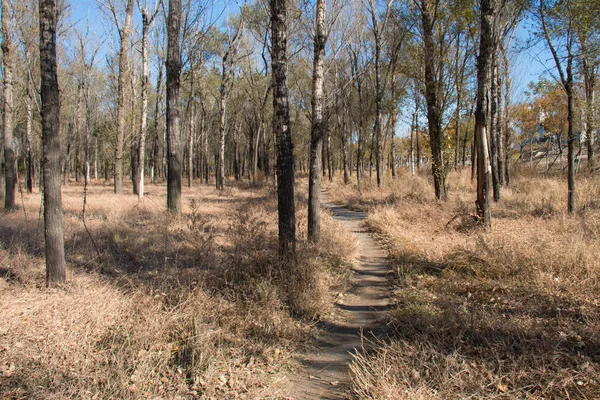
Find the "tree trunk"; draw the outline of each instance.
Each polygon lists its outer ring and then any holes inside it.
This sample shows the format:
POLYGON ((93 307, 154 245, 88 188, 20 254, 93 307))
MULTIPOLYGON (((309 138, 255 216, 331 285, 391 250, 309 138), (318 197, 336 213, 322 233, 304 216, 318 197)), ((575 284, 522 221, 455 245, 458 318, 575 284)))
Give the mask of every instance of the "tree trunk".
POLYGON ((572 67, 573 58, 570 47, 567 62, 567 79, 565 89, 567 94, 568 110, 568 129, 567 148, 568 166, 567 170, 568 180, 568 210, 569 214, 573 215, 575 211, 575 196, 576 192, 575 175, 575 139, 576 139, 574 127, 574 103, 573 82, 574 81, 572 67))
POLYGON ((583 69, 586 103, 586 133, 587 141, 586 141, 588 157, 588 166, 592 171, 595 167, 594 152, 595 117, 595 99, 596 71, 595 66, 590 66, 584 50, 583 69))
POLYGON ((497 124, 496 126, 498 111, 497 84, 496 75, 497 77, 496 58, 495 51, 497 46, 495 39, 492 45, 491 53, 490 92, 489 96, 490 100, 490 110, 488 126, 488 141, 490 149, 490 158, 492 173, 492 180, 493 198, 494 202, 498 202, 500 199, 500 192, 499 175, 498 160, 499 156, 497 146, 497 124))
POLYGON ((26 155, 25 153, 26 161, 26 189, 27 193, 33 193, 33 165, 32 146, 33 114, 33 100, 30 85, 33 83, 28 81, 27 97, 26 104, 26 112, 27 116, 26 125, 26 132, 25 136, 26 142, 26 155))
POLYGON ((325 126, 325 128, 327 139, 326 151, 327 155, 327 169, 329 183, 333 181, 334 167, 333 153, 331 145, 331 132, 329 132, 328 126, 325 126))
POLYGON ((496 91, 497 106, 496 139, 497 143, 496 146, 497 150, 498 176, 498 182, 500 186, 503 186, 505 182, 505 177, 504 173, 505 169, 505 157, 504 152, 505 148, 504 141, 504 123, 503 96, 502 98, 503 90, 503 84, 498 61, 498 65, 496 71, 496 91))
POLYGON ((413 112, 413 116, 410 133, 410 163, 411 175, 414 176, 415 172, 414 148, 414 136, 415 132, 417 115, 417 111, 413 112))
POLYGON ((427 107, 427 114, 432 154, 432 169, 434 180, 434 185, 436 198, 440 200, 445 200, 447 196, 442 151, 442 118, 440 104, 440 100, 438 97, 438 77, 436 76, 435 57, 435 46, 433 40, 433 19, 429 9, 429 4, 427 0, 421 0, 424 48, 425 68, 425 84, 426 88, 425 95, 427 107))
POLYGON ((322 160, 321 158, 323 143, 323 111, 324 95, 323 91, 324 77, 324 64, 326 37, 325 34, 325 19, 326 5, 325 0, 317 0, 316 11, 316 33, 314 39, 314 52, 313 71, 312 94, 312 113, 311 136, 309 182, 308 217, 308 239, 314 242, 318 242, 320 238, 320 204, 321 176, 320 172, 322 160))
POLYGON ((179 112, 179 97, 181 64, 179 39, 182 9, 181 0, 169 0, 169 12, 167 22, 167 36, 168 34, 166 69, 166 85, 167 107, 166 113, 167 161, 168 174, 167 183, 167 210, 176 216, 180 216, 182 211, 181 204, 181 166, 179 112))
POLYGON ((226 60, 223 58, 223 63, 222 80, 220 88, 219 115, 219 150, 217 164, 216 188, 220 190, 224 189, 223 183, 224 179, 225 169, 224 165, 225 151, 226 121, 227 92, 226 87, 226 74, 225 67, 226 60))
POLYGON ((511 82, 508 57, 506 49, 502 45, 501 48, 503 59, 503 70, 504 78, 503 76, 504 92, 504 105, 503 109, 504 113, 503 119, 504 141, 504 179, 506 187, 510 185, 511 175, 511 155, 512 151, 511 146, 511 133, 509 129, 509 108, 510 100, 511 82))
POLYGON ((133 8, 133 0, 127 0, 125 20, 123 27, 119 29, 120 40, 119 65, 117 103, 117 133, 115 149, 114 184, 114 192, 121 195, 123 191, 123 151, 125 128, 125 94, 126 80, 129 73, 128 50, 133 8))
POLYGON ((290 128, 289 103, 287 81, 287 7, 286 0, 270 0, 272 59, 273 110, 273 133, 276 139, 277 151, 277 179, 279 246, 280 254, 287 257, 295 257, 296 238, 295 231, 294 162, 293 146, 290 128))
POLYGON ((148 35, 151 22, 145 10, 142 13, 142 48, 141 52, 142 60, 141 98, 142 107, 141 112, 140 131, 138 147, 137 174, 136 179, 138 183, 138 201, 142 202, 144 195, 144 184, 145 162, 145 142, 147 130, 148 89, 149 85, 149 67, 148 44, 148 35))
POLYGON ((54 0, 40 0, 39 7, 40 39, 41 103, 43 154, 43 165, 44 193, 43 197, 44 209, 45 237, 46 272, 46 285, 65 281, 66 275, 63 228, 63 216, 60 181, 60 113, 59 90, 57 76, 56 49, 56 28, 57 8, 54 0))
POLYGON ((391 114, 390 131, 390 165, 392 177, 395 178, 396 176, 395 145, 395 137, 397 120, 396 109, 396 81, 395 72, 396 64, 395 62, 392 68, 391 87, 391 92, 393 105, 391 114))
POLYGON ((457 171, 458 169, 459 155, 460 127, 460 110, 461 106, 462 84, 463 79, 460 75, 464 72, 458 67, 458 61, 460 45, 460 31, 457 36, 456 53, 456 62, 457 66, 456 71, 456 98, 455 121, 455 149, 454 166, 454 170, 457 171))
POLYGON ((374 128, 375 150, 375 156, 376 176, 377 186, 381 187, 383 183, 383 144, 381 120, 382 111, 383 93, 381 81, 381 67, 380 63, 381 53, 381 46, 378 28, 375 22, 376 18, 373 10, 373 18, 375 38, 375 88, 376 104, 374 128))
POLYGON ((190 95, 189 114, 189 138, 188 145, 189 149, 188 154, 188 169, 187 182, 188 188, 191 188, 193 179, 193 165, 195 129, 196 119, 195 89, 195 85, 194 72, 192 67, 191 74, 190 95))
POLYGON ((11 38, 10 13, 8 0, 2 0, 2 15, 1 19, 3 63, 4 71, 4 89, 3 118, 3 141, 4 163, 4 178, 5 182, 4 209, 11 210, 15 208, 15 198, 16 178, 15 157, 13 145, 13 106, 13 51, 14 49, 11 38))
MULTIPOLYGON (((564 44, 567 55, 566 76, 563 67, 563 63, 559 54, 555 48, 546 25, 545 5, 543 0, 540 0, 538 9, 544 37, 554 59, 556 68, 559 74, 561 83, 567 96, 567 111, 568 126, 567 149, 567 156, 568 160, 567 169, 568 197, 568 210, 569 214, 573 215, 575 211, 575 193, 576 189, 575 180, 575 140, 576 138, 574 130, 574 99, 573 86, 574 82, 573 69, 573 43, 574 39, 572 29, 573 22, 569 20, 568 26, 565 32, 566 39, 564 44)), ((559 137, 559 155, 562 155, 560 139, 559 137)))
POLYGON ((493 43, 494 39, 493 30, 493 19, 495 0, 480 0, 481 14, 481 19, 480 24, 481 28, 479 56, 477 62, 477 101, 475 115, 475 145, 477 153, 477 214, 484 226, 491 227, 490 199, 489 198, 491 174, 492 172, 489 158, 487 125, 488 121, 488 112, 490 105, 490 84, 491 66, 493 43))
POLYGON ((163 76, 163 64, 159 58, 158 69, 155 110, 154 129, 155 133, 153 149, 154 153, 152 159, 152 183, 155 183, 157 176, 161 176, 162 162, 161 164, 160 147, 159 133, 160 109, 161 99, 162 89, 161 91, 163 76))

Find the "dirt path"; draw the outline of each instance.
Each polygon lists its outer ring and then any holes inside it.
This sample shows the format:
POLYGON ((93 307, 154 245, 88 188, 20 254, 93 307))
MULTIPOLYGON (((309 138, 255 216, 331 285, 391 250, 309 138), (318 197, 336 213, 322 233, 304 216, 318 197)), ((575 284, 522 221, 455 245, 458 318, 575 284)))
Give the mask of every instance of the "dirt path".
POLYGON ((368 339, 373 337, 373 332, 381 326, 380 321, 385 311, 389 306, 390 292, 389 276, 391 272, 387 258, 387 253, 374 239, 364 226, 363 222, 367 213, 350 210, 346 207, 325 202, 327 197, 322 196, 322 203, 325 208, 329 209, 335 219, 341 222, 348 231, 356 235, 358 242, 359 262, 353 269, 350 290, 339 297, 335 304, 336 310, 332 319, 336 323, 322 323, 319 334, 317 347, 302 360, 304 367, 302 375, 298 377, 288 395, 290 399, 347 399, 351 383, 349 367, 354 351, 363 348, 362 337, 368 339))

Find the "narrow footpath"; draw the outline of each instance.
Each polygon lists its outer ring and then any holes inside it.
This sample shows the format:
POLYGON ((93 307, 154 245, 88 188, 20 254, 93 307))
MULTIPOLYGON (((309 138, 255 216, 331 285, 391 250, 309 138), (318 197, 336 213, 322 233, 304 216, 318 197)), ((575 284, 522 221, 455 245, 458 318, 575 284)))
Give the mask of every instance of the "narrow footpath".
POLYGON ((350 399, 349 391, 351 387, 350 364, 356 351, 360 351, 367 346, 366 341, 373 338, 373 334, 381 327, 381 321, 390 304, 390 277, 391 271, 386 251, 377 243, 364 225, 366 213, 351 210, 344 206, 328 203, 326 194, 322 193, 321 200, 323 207, 329 210, 335 219, 341 222, 346 229, 357 237, 359 257, 359 263, 353 267, 350 289, 336 300, 335 308, 334 323, 323 323, 320 328, 317 345, 302 361, 304 368, 300 376, 296 378, 288 394, 289 398, 294 400, 309 399, 350 399))

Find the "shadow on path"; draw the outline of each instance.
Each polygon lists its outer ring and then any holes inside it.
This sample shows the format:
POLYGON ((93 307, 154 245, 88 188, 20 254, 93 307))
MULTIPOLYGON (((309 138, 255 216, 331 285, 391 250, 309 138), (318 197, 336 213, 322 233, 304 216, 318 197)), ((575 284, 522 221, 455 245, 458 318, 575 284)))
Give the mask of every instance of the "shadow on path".
POLYGON ((321 200, 323 207, 329 211, 335 219, 341 222, 348 231, 356 235, 358 242, 359 262, 352 270, 351 287, 349 291, 339 298, 335 305, 334 322, 328 321, 319 323, 319 333, 316 347, 301 360, 304 368, 287 395, 292 399, 350 399, 351 379, 349 367, 353 359, 353 354, 364 350, 365 342, 373 338, 381 328, 384 314, 390 307, 390 283, 391 271, 387 253, 373 238, 365 228, 363 222, 367 216, 366 212, 354 211, 343 206, 327 203, 326 195, 322 192, 321 200))

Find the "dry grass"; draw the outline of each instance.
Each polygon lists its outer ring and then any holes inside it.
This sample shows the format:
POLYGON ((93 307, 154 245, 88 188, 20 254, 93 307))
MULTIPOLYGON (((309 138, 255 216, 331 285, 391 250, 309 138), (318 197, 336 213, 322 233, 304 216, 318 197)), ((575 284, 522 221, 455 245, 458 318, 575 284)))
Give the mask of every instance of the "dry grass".
MULTIPOLYGON (((75 398, 276 398, 283 395, 289 369, 295 368, 294 355, 310 343, 314 328, 311 321, 327 311, 330 294, 345 274, 343 266, 353 257, 354 243, 342 235, 331 218, 323 218, 323 243, 317 247, 300 242, 298 263, 292 268, 277 261, 276 203, 272 188, 253 189, 241 186, 229 188, 222 194, 207 186, 183 191, 184 218, 175 222, 164 213, 165 187, 150 185, 143 205, 130 195, 114 196, 110 186, 93 185, 89 188, 86 221, 100 252, 99 258, 81 222, 82 187, 74 184, 63 190, 68 283, 56 289, 44 289, 43 230, 39 217, 40 195, 25 195, 19 211, 1 216, 0 223, 0 398, 75 398)), ((307 214, 303 202, 299 201, 299 216, 307 214)), ((307 223, 299 217, 299 227, 307 223)))
POLYGON ((329 191, 339 200, 369 210, 368 223, 388 245, 397 277, 395 293, 397 307, 389 313, 390 336, 376 344, 373 352, 357 358, 353 366, 356 390, 360 398, 389 399, 565 399, 600 399, 600 339, 600 313, 598 308, 600 295, 600 208, 598 204, 600 185, 596 177, 582 175, 578 177, 577 214, 571 217, 566 212, 566 178, 559 176, 539 176, 523 171, 515 175, 511 188, 503 190, 503 200, 492 208, 493 231, 484 231, 473 224, 475 194, 467 171, 449 175, 450 196, 447 202, 434 201, 432 184, 426 176, 402 176, 381 191, 366 185, 360 194, 355 188, 334 185, 329 191))

